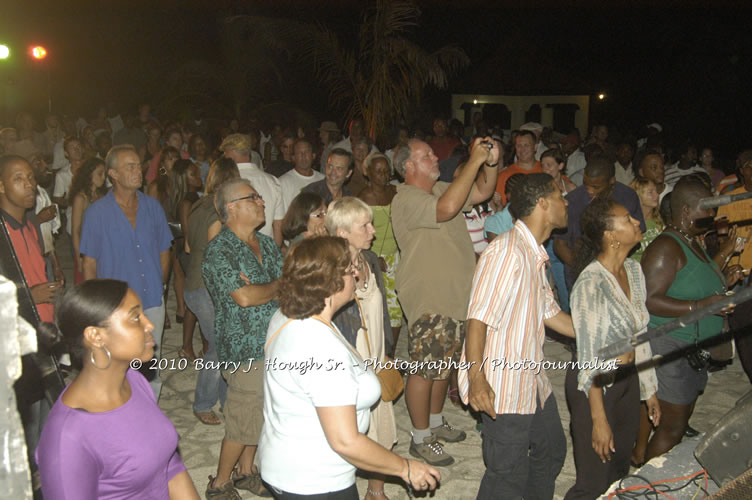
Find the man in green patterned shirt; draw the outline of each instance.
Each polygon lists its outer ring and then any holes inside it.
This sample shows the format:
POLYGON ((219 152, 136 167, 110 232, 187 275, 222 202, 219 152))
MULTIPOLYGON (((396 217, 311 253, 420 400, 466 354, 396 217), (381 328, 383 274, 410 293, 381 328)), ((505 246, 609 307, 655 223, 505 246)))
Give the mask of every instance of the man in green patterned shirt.
POLYGON ((263 421, 263 368, 264 346, 269 320, 278 307, 277 295, 282 266, 282 254, 273 239, 256 231, 265 221, 263 199, 246 179, 231 179, 217 189, 214 201, 223 229, 207 246, 202 263, 202 274, 215 308, 215 326, 218 356, 222 373, 228 384, 227 399, 224 411, 225 419, 225 435, 222 444, 216 478, 210 480, 206 493, 208 498, 232 493, 235 488, 247 489, 261 496, 271 496, 262 484, 259 473, 252 467, 263 421))

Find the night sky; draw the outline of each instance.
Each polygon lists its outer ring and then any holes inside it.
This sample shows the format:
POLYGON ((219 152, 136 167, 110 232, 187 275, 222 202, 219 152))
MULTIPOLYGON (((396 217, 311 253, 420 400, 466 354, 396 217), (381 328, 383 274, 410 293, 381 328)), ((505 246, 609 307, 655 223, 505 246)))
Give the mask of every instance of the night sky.
MULTIPOLYGON (((598 2, 538 2, 539 8, 519 9, 520 2, 469 2, 419 2, 424 14, 412 37, 428 49, 451 43, 461 46, 471 59, 471 66, 451 79, 451 91, 462 93, 566 93, 589 94, 606 93, 607 99, 592 110, 591 118, 602 119, 615 130, 634 130, 654 120, 663 123, 670 141, 692 140, 699 145, 709 145, 729 157, 751 142, 752 78, 751 12, 730 7, 709 9, 698 7, 709 3, 691 2, 694 8, 597 8, 598 2)), ((224 116, 232 110, 229 82, 234 83, 232 68, 239 64, 252 68, 255 80, 246 91, 253 108, 283 101, 309 111, 318 119, 340 119, 341 111, 328 107, 325 90, 320 89, 309 72, 266 47, 245 47, 233 61, 224 44, 228 16, 246 14, 324 23, 347 40, 353 38, 363 2, 264 1, 260 2, 186 0, 182 2, 134 1, 96 2, 6 2, 0 21, 0 43, 10 44, 14 58, 0 63, 6 108, 29 107, 38 112, 45 111, 47 76, 49 70, 55 112, 92 112, 96 105, 110 100, 125 108, 147 99, 157 110, 177 109, 184 101, 206 108, 208 115, 224 116), (35 42, 47 45, 50 55, 43 65, 31 63, 24 50, 35 42), (198 96, 184 97, 188 87, 196 87, 198 96)), ((449 92, 429 91, 422 110, 449 113, 449 92)))

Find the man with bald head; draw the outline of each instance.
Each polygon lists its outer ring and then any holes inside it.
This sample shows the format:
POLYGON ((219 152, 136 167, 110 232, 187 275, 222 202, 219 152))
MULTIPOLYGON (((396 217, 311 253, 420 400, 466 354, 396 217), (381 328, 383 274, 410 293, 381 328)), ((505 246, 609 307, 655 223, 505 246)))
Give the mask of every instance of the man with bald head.
POLYGON ((554 251, 564 264, 568 289, 571 289, 575 279, 572 272, 575 254, 575 246, 582 233, 580 222, 582 214, 593 198, 600 197, 608 197, 625 207, 630 213, 632 217, 640 222, 641 231, 645 233, 646 227, 638 195, 633 189, 615 180, 615 171, 614 164, 606 158, 600 155, 590 159, 584 171, 583 184, 566 196, 568 203, 568 222, 567 231, 554 234, 554 251))
MULTIPOLYGON (((464 339, 464 321, 466 317, 475 262, 475 252, 461 212, 490 198, 496 185, 499 150, 498 144, 488 137, 475 141, 471 148, 471 155, 461 172, 451 184, 439 181, 438 159, 428 144, 418 140, 412 140, 397 152, 394 161, 395 170, 405 179, 405 184, 399 186, 392 202, 391 215, 394 234, 401 251, 401 260, 396 271, 396 292, 408 320, 408 350, 413 361, 421 362, 458 361, 464 339)), ((412 425, 410 453, 432 465, 449 465, 455 461, 437 441, 456 442, 466 439, 465 433, 449 426, 442 415, 451 370, 432 367, 424 362, 415 374, 409 375, 406 387, 406 401, 412 425)))

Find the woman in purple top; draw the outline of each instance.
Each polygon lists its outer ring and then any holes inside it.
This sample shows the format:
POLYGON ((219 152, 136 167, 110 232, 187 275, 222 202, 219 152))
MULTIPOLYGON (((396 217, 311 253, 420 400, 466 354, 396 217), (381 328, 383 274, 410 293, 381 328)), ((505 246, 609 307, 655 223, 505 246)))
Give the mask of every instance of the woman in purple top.
POLYGON ((57 308, 57 321, 72 358, 80 373, 61 395, 53 407, 45 424, 36 454, 40 472, 43 493, 45 500, 84 499, 200 499, 177 451, 178 435, 173 425, 157 406, 153 392, 145 378, 137 371, 130 369, 132 363, 148 363, 154 355, 153 325, 143 313, 139 297, 124 282, 113 280, 90 280, 68 290, 57 308))

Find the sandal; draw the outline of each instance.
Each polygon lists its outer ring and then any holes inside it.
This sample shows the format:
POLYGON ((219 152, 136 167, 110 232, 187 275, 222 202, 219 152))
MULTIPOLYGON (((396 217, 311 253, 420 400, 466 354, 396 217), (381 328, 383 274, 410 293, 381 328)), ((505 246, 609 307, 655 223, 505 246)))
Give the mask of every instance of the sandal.
POLYGON ((209 475, 209 481, 205 493, 205 498, 208 500, 242 500, 241 496, 234 487, 233 481, 230 480, 220 487, 211 488, 214 481, 214 477, 209 475))
POLYGON ((189 360, 190 362, 194 362, 196 360, 196 356, 194 355, 190 355, 182 348, 178 350, 178 354, 179 358, 183 358, 189 360))
POLYGON ((210 410, 206 412, 193 412, 196 418, 202 423, 206 425, 218 425, 222 423, 221 419, 212 411, 214 410, 210 410))
POLYGON ((235 488, 249 491, 260 497, 271 497, 272 495, 263 483, 260 475, 254 466, 254 472, 252 474, 240 475, 234 469, 231 474, 231 478, 235 488))

